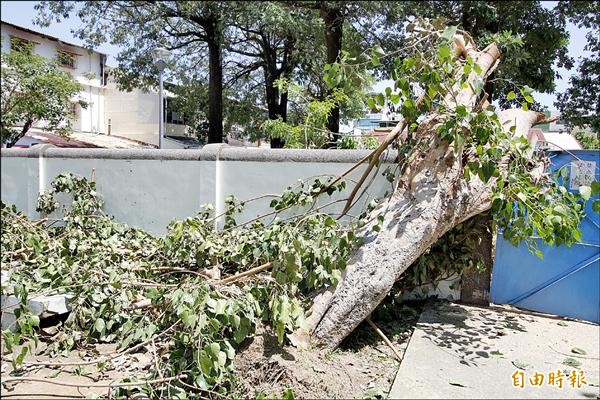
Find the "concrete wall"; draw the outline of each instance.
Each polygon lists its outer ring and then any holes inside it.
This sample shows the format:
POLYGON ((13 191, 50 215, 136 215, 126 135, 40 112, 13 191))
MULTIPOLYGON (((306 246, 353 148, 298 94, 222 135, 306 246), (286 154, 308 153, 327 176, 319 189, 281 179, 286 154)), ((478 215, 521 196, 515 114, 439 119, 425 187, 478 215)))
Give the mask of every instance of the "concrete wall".
MULTIPOLYGON (((133 150, 99 149, 63 149, 46 146, 36 146, 30 149, 2 149, 0 161, 1 171, 1 198, 3 202, 16 205, 18 209, 35 218, 40 217, 35 210, 38 192, 47 188, 54 177, 63 172, 71 172, 90 178, 94 174, 98 189, 105 201, 105 210, 117 220, 162 235, 171 220, 193 216, 205 202, 214 204, 217 213, 223 212, 225 196, 233 195, 241 201, 267 194, 280 194, 289 186, 297 185, 298 180, 325 175, 336 175, 343 172, 369 152, 361 150, 299 150, 236 148, 225 145, 208 145, 200 150, 133 150)), ((368 192, 350 212, 356 216, 372 198, 382 196, 393 188, 382 174, 386 166, 394 167, 395 152, 390 152, 379 170, 374 175, 374 180, 368 192)), ((247 203, 243 214, 236 218, 239 223, 267 212, 271 197, 247 203)), ((319 201, 321 205, 347 196, 354 185, 352 181, 358 178, 366 166, 361 166, 349 176, 347 190, 330 198, 326 195, 319 201)), ((337 202, 323 210, 333 214, 340 213, 344 202, 337 202)))

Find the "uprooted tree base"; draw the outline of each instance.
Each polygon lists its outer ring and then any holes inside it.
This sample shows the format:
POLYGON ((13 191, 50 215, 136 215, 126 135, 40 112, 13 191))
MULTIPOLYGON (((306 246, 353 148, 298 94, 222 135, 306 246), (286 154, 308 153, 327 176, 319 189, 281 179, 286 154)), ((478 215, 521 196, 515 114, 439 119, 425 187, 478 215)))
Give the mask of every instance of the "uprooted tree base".
MULTIPOLYGON (((282 398, 286 390, 291 390, 296 398, 385 398, 391 386, 398 367, 398 362, 390 349, 372 329, 368 324, 364 323, 357 328, 341 345, 339 349, 330 354, 318 351, 304 351, 292 346, 280 347, 273 332, 265 328, 260 329, 247 345, 241 349, 234 363, 237 392, 251 398, 258 393, 278 398, 282 398)), ((410 302, 400 306, 391 299, 384 301, 388 307, 385 314, 374 317, 374 321, 389 337, 398 351, 403 354, 419 317, 423 302, 410 302)))

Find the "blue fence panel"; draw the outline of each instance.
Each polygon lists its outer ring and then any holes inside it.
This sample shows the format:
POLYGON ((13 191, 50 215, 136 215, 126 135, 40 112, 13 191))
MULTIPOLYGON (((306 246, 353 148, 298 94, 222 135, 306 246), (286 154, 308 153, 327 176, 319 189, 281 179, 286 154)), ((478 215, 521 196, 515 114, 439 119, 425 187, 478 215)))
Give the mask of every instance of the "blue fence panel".
MULTIPOLYGON (((498 304, 510 304, 523 308, 557 315, 571 317, 600 323, 600 214, 591 211, 592 201, 588 201, 586 207, 586 217, 582 222, 582 242, 569 247, 565 246, 556 247, 544 245, 540 240, 538 245, 544 256, 543 260, 530 253, 524 243, 516 247, 505 241, 500 233, 497 240, 491 287, 491 302, 498 304)), ((579 181, 600 180, 600 150, 577 150, 569 152, 549 152, 551 163, 549 170, 555 171, 561 168, 569 168, 571 176, 568 186, 570 191, 577 191, 579 181), (594 176, 585 176, 586 167, 594 176)))

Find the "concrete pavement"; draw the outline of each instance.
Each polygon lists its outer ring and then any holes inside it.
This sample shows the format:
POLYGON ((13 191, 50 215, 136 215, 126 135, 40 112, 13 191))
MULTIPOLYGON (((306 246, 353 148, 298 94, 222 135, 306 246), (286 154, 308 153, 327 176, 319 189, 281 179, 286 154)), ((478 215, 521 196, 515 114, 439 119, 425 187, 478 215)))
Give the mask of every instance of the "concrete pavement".
POLYGON ((585 398, 600 399, 599 372, 600 327, 596 324, 558 319, 501 307, 480 308, 444 302, 436 302, 427 306, 423 312, 412 336, 388 398, 408 399, 431 398, 585 398), (573 388, 568 377, 575 371, 573 388), (550 378, 554 378, 553 386, 548 384, 550 378), (582 376, 587 383, 577 382, 582 376), (560 381, 563 388, 558 387, 560 381))

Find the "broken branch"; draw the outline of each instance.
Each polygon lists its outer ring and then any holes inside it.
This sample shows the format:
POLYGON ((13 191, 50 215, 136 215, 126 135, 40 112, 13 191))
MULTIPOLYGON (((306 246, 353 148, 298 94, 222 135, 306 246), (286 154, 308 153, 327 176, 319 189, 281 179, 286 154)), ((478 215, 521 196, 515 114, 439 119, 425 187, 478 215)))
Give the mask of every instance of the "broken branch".
POLYGON ((392 350, 398 360, 398 361, 402 362, 402 357, 399 353, 395 348, 391 342, 387 337, 377 326, 371 319, 369 315, 366 319, 367 322, 392 350))
POLYGON ((222 279, 219 283, 225 284, 234 282, 246 277, 254 275, 261 272, 269 269, 273 266, 272 262, 269 262, 259 266, 235 275, 222 279))
POLYGON ((108 383, 104 384, 100 383, 71 383, 63 382, 51 379, 28 377, 17 377, 5 378, 2 380, 2 384, 22 382, 35 382, 51 384, 68 387, 92 387, 101 388, 124 387, 138 386, 164 383, 187 378, 187 374, 183 374, 166 378, 133 382, 115 383, 108 383))

